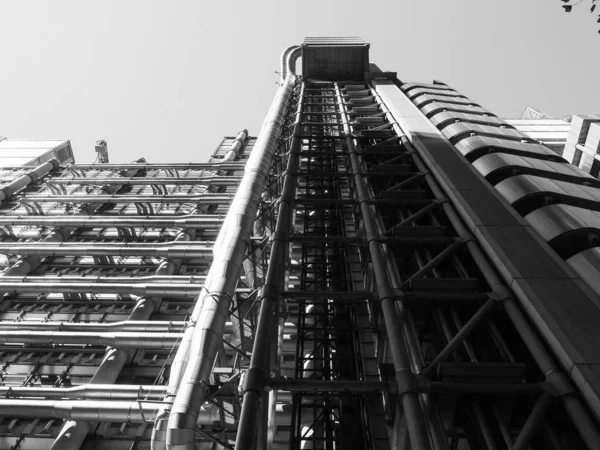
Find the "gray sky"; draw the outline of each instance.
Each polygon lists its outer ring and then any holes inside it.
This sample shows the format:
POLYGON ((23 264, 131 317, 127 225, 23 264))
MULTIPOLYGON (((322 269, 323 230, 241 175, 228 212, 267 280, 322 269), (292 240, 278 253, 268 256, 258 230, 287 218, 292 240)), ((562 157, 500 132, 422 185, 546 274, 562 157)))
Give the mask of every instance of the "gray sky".
POLYGON ((255 136, 275 94, 280 52, 287 46, 301 42, 305 36, 331 36, 358 35, 371 43, 371 60, 385 70, 396 71, 402 81, 444 81, 498 115, 516 118, 527 104, 554 116, 600 112, 600 35, 586 0, 570 14, 564 14, 557 0, 434 0, 352 1, 304 0, 300 2, 274 1, 100 1, 0 1, 0 135, 12 138, 49 139, 70 139, 78 162, 90 162, 95 158, 94 141, 107 139, 111 162, 128 162, 143 156, 150 162, 204 162, 223 137, 246 127, 255 136))

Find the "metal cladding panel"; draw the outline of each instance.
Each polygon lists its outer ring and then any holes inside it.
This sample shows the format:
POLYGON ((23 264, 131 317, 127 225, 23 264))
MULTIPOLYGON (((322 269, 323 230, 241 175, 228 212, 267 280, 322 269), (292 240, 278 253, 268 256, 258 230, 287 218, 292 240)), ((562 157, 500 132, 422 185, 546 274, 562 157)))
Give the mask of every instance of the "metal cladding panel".
POLYGON ((571 197, 573 201, 582 200, 586 202, 596 202, 600 204, 600 189, 592 188, 585 186, 574 185, 574 184, 532 175, 518 175, 502 181, 495 187, 511 205, 527 196, 544 193, 557 194, 561 196, 571 197))
POLYGON ((573 275, 565 271, 560 257, 545 246, 540 245, 542 243, 535 230, 529 226, 481 226, 476 229, 475 234, 481 241, 500 271, 509 279, 517 279, 521 278, 532 279, 568 279, 573 275))
MULTIPOLYGON (((528 311, 540 329, 541 333, 554 349, 562 364, 568 371, 572 370, 575 364, 600 364, 600 354, 597 343, 600 342, 600 330, 595 319, 599 319, 599 298, 582 280, 561 278, 553 279, 545 278, 541 279, 531 278, 529 279, 515 279, 510 286, 520 295, 526 296, 531 306, 528 311)), ((592 376, 577 384, 584 389, 591 389, 596 391, 594 396, 586 399, 598 408, 598 376, 592 376)))
POLYGON ((428 103, 435 102, 443 102, 452 104, 469 105, 480 106, 475 103, 469 99, 464 97, 450 97, 442 95, 425 94, 416 98, 414 101, 415 104, 420 107, 428 103))
POLYGON ((425 105, 421 107, 421 111, 430 118, 434 114, 445 111, 453 111, 469 113, 474 114, 491 114, 487 110, 479 106, 458 104, 453 103, 449 103, 442 101, 437 101, 425 105))
POLYGON ((430 120, 440 129, 453 123, 458 122, 476 123, 486 125, 495 125, 499 126, 505 124, 502 119, 492 115, 483 115, 452 111, 444 111, 433 115, 430 120))
POLYGON ((303 44, 306 45, 368 45, 368 43, 361 38, 357 36, 339 36, 335 37, 305 37, 303 44))
MULTIPOLYGON (((560 178, 574 182, 578 184, 584 184, 586 181, 592 185, 596 185, 600 182, 582 170, 572 165, 561 162, 551 161, 511 154, 499 153, 492 153, 482 156, 472 163, 477 170, 491 182, 491 178, 495 178, 494 173, 503 169, 514 168, 515 170, 512 174, 508 173, 504 174, 504 178, 519 174, 519 168, 525 168, 527 173, 536 172, 540 172, 539 175, 555 179, 560 178)), ((493 184, 503 180, 496 180, 493 184)))
POLYGON ((600 277, 598 277, 598 267, 600 267, 600 248, 597 247, 585 250, 577 254, 566 260, 567 264, 573 268, 590 286, 596 294, 600 296, 600 277))
POLYGON ((421 87, 417 87, 407 92, 410 99, 414 99, 422 95, 427 94, 440 96, 459 97, 465 97, 455 90, 447 89, 436 89, 421 87))
POLYGON ((0 142, 0 166, 7 166, 38 165, 53 158, 57 158, 61 164, 70 163, 74 162, 73 155, 69 141, 59 140, 17 140, 5 139, 0 142))
POLYGON ((363 80, 365 73, 369 71, 369 44, 358 38, 334 38, 306 38, 302 46, 302 72, 304 77, 308 79, 335 81, 363 80))
POLYGON ((558 161, 565 161, 543 145, 539 144, 514 141, 486 136, 471 136, 461 140, 454 145, 460 152, 464 156, 471 162, 488 153, 497 152, 514 154, 536 158, 553 160, 558 161))
POLYGON ((591 152, 596 153, 600 152, 600 123, 592 123, 589 128, 585 144, 586 149, 589 149, 591 152))
POLYGON ((427 83, 411 82, 402 84, 401 88, 405 93, 413 89, 418 88, 436 89, 443 90, 447 90, 451 88, 444 84, 427 83))
POLYGON ((537 209, 524 217, 540 235, 547 242, 573 230, 594 228, 600 230, 600 212, 598 212, 570 205, 556 204, 537 209))
POLYGON ((482 125, 471 123, 460 122, 449 125, 442 130, 442 133, 452 142, 468 136, 472 134, 488 136, 509 140, 517 140, 528 139, 527 136, 516 130, 510 127, 499 127, 482 125))

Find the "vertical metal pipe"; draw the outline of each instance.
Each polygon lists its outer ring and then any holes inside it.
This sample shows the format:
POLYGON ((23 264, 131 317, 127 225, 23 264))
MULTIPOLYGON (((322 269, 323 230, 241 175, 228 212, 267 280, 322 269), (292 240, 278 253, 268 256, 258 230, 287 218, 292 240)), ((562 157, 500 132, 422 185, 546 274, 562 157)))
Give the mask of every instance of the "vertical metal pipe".
MULTIPOLYGON (((223 329, 228 316, 231 299, 241 272, 242 263, 246 252, 246 242, 250 234, 275 151, 283 122, 284 114, 293 89, 295 77, 293 64, 299 53, 299 49, 290 53, 288 60, 289 74, 278 92, 245 167, 245 173, 215 244, 214 259, 203 290, 192 312, 190 324, 184 336, 185 346, 178 349, 176 359, 181 380, 170 380, 170 395, 176 395, 170 413, 161 414, 162 422, 168 416, 166 431, 166 449, 195 450, 195 437, 196 421, 205 397, 205 392, 217 353, 222 345, 223 329)), ((153 450, 161 447, 155 440, 152 445, 153 450)))
POLYGON ((388 337, 390 350, 396 373, 396 381, 408 429, 411 446, 412 450, 420 450, 431 449, 424 414, 421 408, 415 375, 412 371, 406 342, 400 327, 400 320, 395 305, 395 295, 387 271, 386 261, 380 245, 376 224, 368 202, 370 198, 364 182, 358 155, 351 133, 340 90, 336 82, 335 88, 348 148, 350 164, 366 237, 367 244, 372 263, 376 287, 388 337))
MULTIPOLYGON (((288 247, 296 188, 296 178, 294 174, 298 168, 300 160, 300 128, 304 87, 302 86, 293 133, 294 137, 288 158, 279 205, 276 226, 271 249, 265 284, 261 292, 261 305, 258 324, 256 330, 252 356, 250 367, 246 374, 243 390, 242 408, 236 441, 236 448, 240 450, 245 449, 250 450, 256 439, 256 431, 261 425, 257 423, 257 417, 256 412, 261 404, 266 411, 268 406, 260 399, 264 397, 265 381, 269 374, 271 347, 270 342, 273 336, 273 329, 277 324, 276 319, 284 281, 286 262, 289 254, 288 247)), ((263 448, 265 443, 261 442, 258 447, 263 448)))

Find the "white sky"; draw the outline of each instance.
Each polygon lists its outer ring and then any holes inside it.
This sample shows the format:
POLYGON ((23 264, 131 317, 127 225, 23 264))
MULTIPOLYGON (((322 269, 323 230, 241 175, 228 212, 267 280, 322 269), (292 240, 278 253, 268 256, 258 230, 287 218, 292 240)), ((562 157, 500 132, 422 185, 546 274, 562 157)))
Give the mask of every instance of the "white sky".
POLYGON ((498 115, 516 118, 527 104, 553 116, 600 112, 600 34, 586 0, 570 14, 564 14, 558 1, 538 0, 425 0, 357 1, 352 0, 252 1, 68 1, 0 1, 0 135, 16 139, 70 139, 78 162, 91 162, 95 157, 94 144, 97 139, 107 139, 111 162, 128 162, 143 156, 150 162, 204 162, 225 135, 234 135, 245 127, 255 136, 275 94, 280 52, 289 45, 301 43, 305 36, 360 36, 371 43, 371 60, 383 70, 397 71, 400 80, 429 82, 434 78, 445 82, 498 115))

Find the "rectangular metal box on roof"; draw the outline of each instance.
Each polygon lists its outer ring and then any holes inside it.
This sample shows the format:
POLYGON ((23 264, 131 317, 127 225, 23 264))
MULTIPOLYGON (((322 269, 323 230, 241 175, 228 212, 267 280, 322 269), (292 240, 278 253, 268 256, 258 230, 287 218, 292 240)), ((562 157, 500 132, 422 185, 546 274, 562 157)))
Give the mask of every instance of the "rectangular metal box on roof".
POLYGON ((74 163, 75 161, 70 141, 60 140, 25 140, 0 138, 0 167, 7 167, 30 166, 36 166, 45 162, 53 158, 57 158, 61 164, 74 163))
POLYGON ((342 81, 363 80, 365 72, 369 72, 369 50, 370 44, 358 37, 307 37, 302 45, 302 74, 306 78, 329 81, 342 81))

